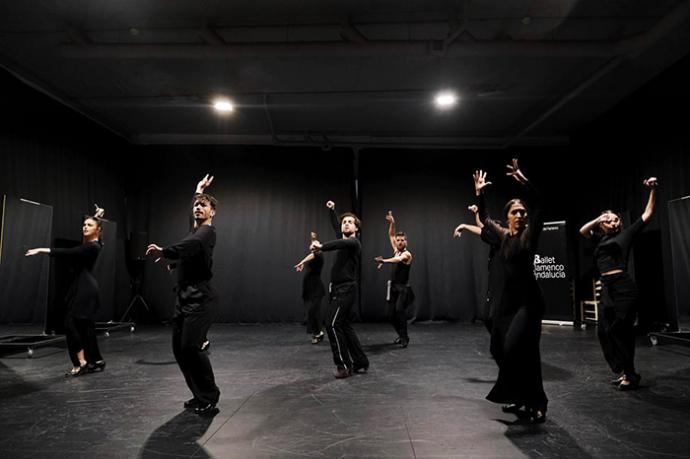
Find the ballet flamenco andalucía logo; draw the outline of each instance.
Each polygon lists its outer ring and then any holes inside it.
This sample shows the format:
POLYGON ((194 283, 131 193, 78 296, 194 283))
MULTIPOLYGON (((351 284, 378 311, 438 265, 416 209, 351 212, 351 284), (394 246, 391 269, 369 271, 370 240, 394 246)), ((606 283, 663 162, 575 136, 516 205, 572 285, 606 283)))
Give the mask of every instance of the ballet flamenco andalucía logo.
POLYGON ((541 256, 535 253, 534 262, 534 274, 537 279, 566 279, 565 266, 557 262, 555 257, 541 256))

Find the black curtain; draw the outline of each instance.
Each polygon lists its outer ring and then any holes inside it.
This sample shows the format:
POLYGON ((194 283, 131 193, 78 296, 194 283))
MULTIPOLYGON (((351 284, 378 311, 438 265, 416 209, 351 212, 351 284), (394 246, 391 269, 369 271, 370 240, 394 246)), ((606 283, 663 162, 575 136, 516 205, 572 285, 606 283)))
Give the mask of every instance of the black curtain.
POLYGON ((687 326, 687 322, 690 317, 690 276, 690 236, 688 228, 690 228, 690 198, 685 198, 672 201, 668 204, 672 256, 674 296, 673 299, 678 315, 677 320, 682 325, 687 326))
MULTIPOLYGON (((218 320, 226 322, 302 321, 304 314, 301 298, 301 274, 294 271, 293 266, 308 253, 310 231, 317 231, 323 242, 334 238, 325 204, 328 199, 335 200, 338 212, 352 210, 351 192, 353 172, 351 150, 322 151, 318 149, 252 148, 237 148, 181 147, 177 148, 145 148, 141 156, 146 158, 138 166, 147 173, 139 178, 140 185, 131 189, 128 198, 131 208, 131 228, 147 232, 149 241, 165 246, 182 238, 188 230, 192 196, 198 180, 208 173, 215 175, 214 183, 207 191, 218 199, 218 208, 214 223, 217 229, 217 244, 214 255, 214 285, 220 297, 218 320)), ((148 261, 145 274, 144 297, 159 318, 171 317, 174 300, 173 286, 176 279, 160 266, 148 261)), ((329 279, 332 255, 328 253, 323 275, 324 283, 329 279)))
POLYGON ((53 210, 50 206, 24 200, 14 197, 0 195, 0 221, 2 226, 0 230, 0 323, 38 323, 43 324, 46 319, 49 287, 49 259, 44 255, 37 255, 29 258, 25 257, 26 251, 31 248, 48 246, 50 242, 51 226, 53 210))

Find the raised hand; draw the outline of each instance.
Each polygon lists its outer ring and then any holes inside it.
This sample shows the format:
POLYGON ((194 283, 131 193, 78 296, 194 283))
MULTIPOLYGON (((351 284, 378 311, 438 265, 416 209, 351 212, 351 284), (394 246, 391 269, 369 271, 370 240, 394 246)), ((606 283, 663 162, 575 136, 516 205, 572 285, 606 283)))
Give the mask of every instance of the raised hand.
POLYGON ((643 182, 644 185, 649 188, 655 188, 659 185, 658 180, 656 177, 652 177, 645 179, 643 182))
POLYGON ((328 202, 327 200, 326 206, 327 208, 332 210, 335 209, 335 203, 333 201, 329 200, 328 202))
POLYGON ((468 206, 468 210, 470 211, 474 214, 476 214, 478 211, 479 210, 477 205, 470 205, 472 206, 468 206))
POLYGON ((487 182, 486 177, 487 173, 481 170, 477 170, 473 175, 474 182, 475 186, 475 191, 478 195, 482 190, 485 187, 492 184, 492 182, 487 182))
POLYGON ((196 193, 200 193, 198 194, 204 193, 205 188, 206 188, 211 185, 212 182, 214 177, 213 176, 209 176, 209 174, 206 174, 204 178, 198 182, 196 190, 196 193))
POLYGON ((103 217, 105 213, 105 209, 99 207, 98 204, 94 204, 95 208, 94 218, 101 218, 103 217))
POLYGON ((465 228, 465 224, 461 224, 457 227, 456 227, 453 233, 453 237, 456 238, 457 238, 461 237, 462 233, 462 232, 465 228))
POLYGON ((310 247, 310 251, 313 252, 317 252, 321 250, 322 246, 322 244, 317 241, 315 241, 311 243, 310 247))
POLYGON ((524 184, 528 181, 527 180, 523 173, 519 170, 518 159, 512 158, 512 163, 505 166, 508 170, 506 173, 507 176, 511 176, 516 179, 519 183, 524 184))
POLYGON ((392 212, 392 211, 389 210, 387 213, 386 217, 385 217, 387 222, 390 224, 395 222, 392 212))

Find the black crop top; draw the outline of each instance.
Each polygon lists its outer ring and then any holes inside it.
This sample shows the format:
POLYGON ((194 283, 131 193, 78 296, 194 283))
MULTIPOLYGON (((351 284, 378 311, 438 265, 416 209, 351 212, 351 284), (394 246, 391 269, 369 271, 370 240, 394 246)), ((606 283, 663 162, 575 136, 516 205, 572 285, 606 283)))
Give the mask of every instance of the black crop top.
POLYGON ((592 232, 592 240, 595 244, 594 255, 594 260, 600 274, 617 269, 626 270, 627 268, 629 253, 635 236, 641 232, 646 223, 639 217, 634 223, 615 234, 606 234, 599 232, 592 232))

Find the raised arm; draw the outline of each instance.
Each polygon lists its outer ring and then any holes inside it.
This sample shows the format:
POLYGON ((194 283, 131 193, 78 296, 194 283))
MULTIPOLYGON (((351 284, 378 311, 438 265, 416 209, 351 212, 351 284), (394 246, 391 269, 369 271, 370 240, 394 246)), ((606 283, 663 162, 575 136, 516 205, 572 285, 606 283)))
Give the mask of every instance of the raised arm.
POLYGON ((643 181, 643 184, 650 189, 648 200, 646 207, 641 217, 645 224, 652 216, 654 211, 655 203, 655 199, 656 189, 658 185, 658 181, 656 177, 651 177, 643 181))
POLYGON ((454 237, 456 238, 461 237, 463 231, 468 231, 479 236, 481 233, 482 228, 478 226, 467 224, 460 224, 454 229, 453 236, 454 237))
POLYGON ((491 182, 486 181, 486 177, 487 173, 481 170, 476 170, 473 176, 475 187, 475 195, 477 198, 477 212, 479 220, 487 229, 499 237, 503 237, 505 230, 490 218, 486 209, 484 194, 484 188, 489 185, 491 185, 491 182))
POLYGON ((522 236, 530 241, 533 247, 536 247, 537 242, 543 228, 543 218, 541 201, 541 197, 536 188, 526 177, 520 169, 517 158, 513 158, 511 164, 506 166, 507 170, 506 175, 514 178, 517 182, 526 187, 529 196, 528 203, 530 207, 527 218, 529 223, 522 236))
POLYGON ((395 220, 392 214, 392 211, 388 210, 386 217, 386 221, 389 223, 389 228, 388 233, 390 242, 394 252, 396 251, 395 236, 396 232, 395 225, 395 220))
POLYGON ((200 180, 197 185, 196 189, 195 194, 202 194, 204 193, 206 188, 210 186, 214 178, 213 176, 209 176, 209 174, 206 174, 205 177, 200 180))
POLYGON ((326 202, 326 206, 329 210, 329 217, 333 228, 335 233, 336 238, 341 237, 342 235, 340 223, 335 210, 335 203, 330 200, 326 202))
POLYGON ((602 222, 606 215, 603 214, 586 223, 581 227, 579 231, 582 236, 586 238, 590 238, 593 232, 602 222))

